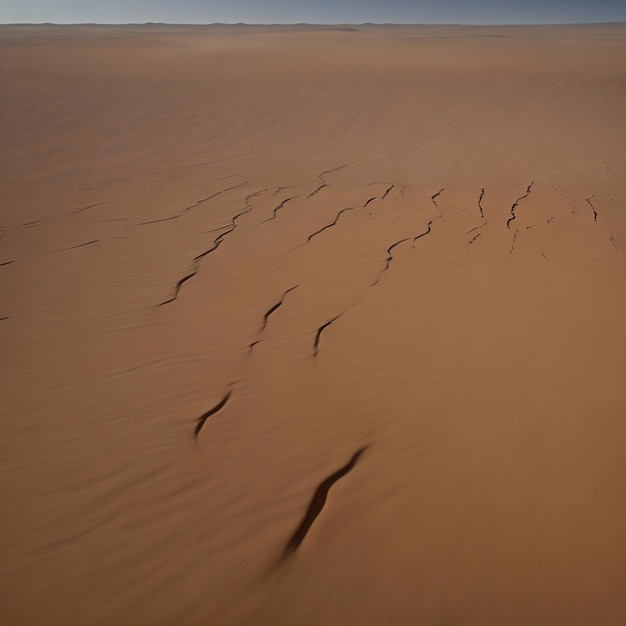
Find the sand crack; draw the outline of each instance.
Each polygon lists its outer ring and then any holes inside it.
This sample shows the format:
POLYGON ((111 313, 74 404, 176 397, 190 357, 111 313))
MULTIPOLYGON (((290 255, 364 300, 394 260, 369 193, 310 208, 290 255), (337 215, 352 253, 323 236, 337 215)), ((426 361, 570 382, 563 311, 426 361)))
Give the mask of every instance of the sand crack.
MULTIPOLYGON (((481 191, 480 195, 478 199, 478 203, 479 213, 483 223, 467 231, 469 234, 484 227, 487 223, 484 213, 484 209, 482 205, 482 201, 484 197, 485 193, 485 188, 483 187, 481 191)), ((475 238, 471 241, 473 241, 477 238, 475 238)))
POLYGON ((341 215, 349 211, 366 208, 371 202, 377 199, 376 195, 375 197, 370 198, 362 205, 354 207, 348 207, 340 210, 336 215, 333 221, 312 233, 308 236, 306 241, 298 245, 291 249, 288 253, 289 254, 295 250, 311 242, 315 237, 319 235, 326 230, 336 225, 338 222, 341 215))
POLYGON ((419 234, 413 238, 412 242, 413 248, 414 246, 416 241, 421 238, 431 233, 431 226, 433 222, 431 219, 427 224, 427 230, 423 233, 419 234))
POLYGON ((269 317, 279 308, 281 307, 283 303, 286 296, 292 291, 296 289, 300 285, 295 285, 284 292, 279 302, 272 306, 264 315, 263 324, 260 330, 264 330, 266 328, 269 317))
POLYGON ((380 272, 375 282, 370 285, 370 288, 378 284, 381 280, 382 274, 388 270, 393 260, 392 250, 403 242, 411 240, 414 241, 419 238, 419 234, 416 238, 412 238, 410 237, 399 240, 391 245, 387 250, 388 255, 385 261, 385 266, 380 272))
POLYGON ((513 204, 510 211, 511 217, 507 220, 506 224, 508 229, 511 228, 510 224, 517 218, 515 210, 516 208, 522 200, 528 197, 535 182, 531 182, 527 188, 525 194, 518 198, 513 204))
POLYGON ((258 223, 257 226, 270 221, 276 219, 278 211, 284 207, 290 201, 300 197, 299 195, 290 197, 282 201, 278 206, 274 208, 272 216, 258 223))
POLYGON ((394 187, 393 183, 384 193, 381 197, 381 200, 384 200, 388 195, 394 188, 394 187))
POLYGON ((246 181, 237 185, 226 188, 215 193, 205 198, 201 199, 186 207, 176 214, 172 216, 165 218, 156 219, 138 223, 139 226, 169 221, 177 219, 189 211, 204 203, 205 203, 218 196, 231 190, 239 188, 246 185, 250 181, 246 181))
POLYGON ((439 214, 439 217, 443 217, 443 214, 436 200, 445 190, 446 189, 442 188, 436 193, 432 196, 431 195, 431 199, 437 210, 439 214))
POLYGON ((322 333, 333 323, 344 314, 340 314, 319 327, 316 333, 313 346, 314 350, 313 358, 316 358, 319 352, 319 346, 322 333))
POLYGON ((238 227, 237 220, 238 218, 252 211, 252 207, 249 203, 250 199, 263 193, 268 189, 263 189, 249 194, 245 199, 245 209, 241 211, 231 218, 231 224, 227 226, 228 230, 220 234, 213 240, 213 244, 210 248, 196 256, 193 261, 191 272, 176 283, 172 297, 160 303, 159 307, 170 303, 176 300, 183 284, 195 276, 198 272, 201 260, 208 255, 218 249, 223 242, 226 236, 233 232, 238 227))
POLYGON ((348 463, 327 478, 319 485, 315 491, 305 514, 300 524, 287 543, 283 553, 282 560, 293 554, 298 548, 304 540, 313 524, 325 506, 329 490, 339 480, 350 472, 356 465, 359 459, 370 445, 361 448, 352 456, 348 463))
POLYGON ((204 426, 209 417, 214 415, 223 409, 229 400, 233 392, 228 392, 224 397, 218 404, 198 418, 196 426, 194 430, 194 434, 195 438, 198 438, 200 432, 204 426))
POLYGON ((325 175, 333 172, 338 171, 351 164, 347 163, 346 164, 327 170, 316 176, 320 180, 322 184, 318 186, 315 190, 308 195, 307 198, 308 199, 316 195, 323 189, 329 185, 329 184, 324 177, 325 175))
POLYGON ((591 197, 586 198, 586 201, 592 209, 594 218, 594 222, 597 222, 598 216, 597 212, 594 206, 591 201, 595 196, 595 195, 589 196, 591 197))

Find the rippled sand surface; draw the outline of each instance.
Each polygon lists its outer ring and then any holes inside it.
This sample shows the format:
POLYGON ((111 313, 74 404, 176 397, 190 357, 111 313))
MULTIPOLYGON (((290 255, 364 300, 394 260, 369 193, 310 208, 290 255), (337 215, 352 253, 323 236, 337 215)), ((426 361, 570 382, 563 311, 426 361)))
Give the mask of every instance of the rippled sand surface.
POLYGON ((357 27, 348 29, 212 27, 0 27, 0 353, 1 391, 0 621, 8 625, 305 625, 337 624, 616 625, 626 622, 626 501, 623 496, 626 465, 626 25, 547 28, 357 27))

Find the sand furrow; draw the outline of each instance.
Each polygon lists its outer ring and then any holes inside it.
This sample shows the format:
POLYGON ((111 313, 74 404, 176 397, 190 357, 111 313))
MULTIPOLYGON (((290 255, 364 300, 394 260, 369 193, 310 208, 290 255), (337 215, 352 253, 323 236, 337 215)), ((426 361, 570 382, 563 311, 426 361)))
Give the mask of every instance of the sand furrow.
POLYGON ((94 208, 107 205, 112 203, 113 201, 111 200, 109 201, 101 202, 93 204, 88 205, 71 211, 66 214, 69 215, 73 215, 78 214, 91 209, 94 208))

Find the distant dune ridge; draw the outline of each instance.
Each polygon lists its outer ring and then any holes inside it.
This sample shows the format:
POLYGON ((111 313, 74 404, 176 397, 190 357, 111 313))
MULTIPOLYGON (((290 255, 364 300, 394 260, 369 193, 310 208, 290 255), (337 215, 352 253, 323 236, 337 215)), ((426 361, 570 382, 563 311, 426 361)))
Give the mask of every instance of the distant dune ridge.
POLYGON ((61 625, 290 625, 348 624, 607 625, 625 622, 626 503, 623 492, 626 452, 626 123, 626 24, 502 27, 358 25, 339 26, 0 26, 0 326, 3 415, 0 425, 2 623, 61 625))

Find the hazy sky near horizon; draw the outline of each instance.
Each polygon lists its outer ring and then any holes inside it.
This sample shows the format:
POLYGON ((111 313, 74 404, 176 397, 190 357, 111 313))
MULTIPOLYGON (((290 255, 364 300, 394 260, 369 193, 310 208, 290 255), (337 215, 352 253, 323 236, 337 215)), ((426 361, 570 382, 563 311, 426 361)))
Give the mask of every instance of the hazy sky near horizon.
POLYGON ((0 23, 39 23, 43 22, 66 23, 141 23, 146 22, 191 23, 237 22, 254 23, 353 23, 376 22, 409 23, 465 23, 474 24, 557 23, 626 21, 626 0, 2 0, 0 11, 0 23))

